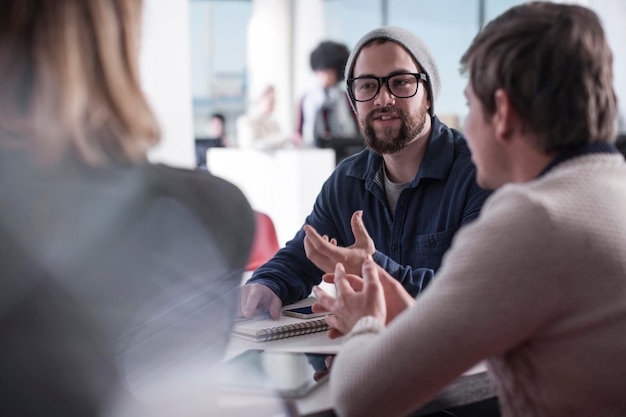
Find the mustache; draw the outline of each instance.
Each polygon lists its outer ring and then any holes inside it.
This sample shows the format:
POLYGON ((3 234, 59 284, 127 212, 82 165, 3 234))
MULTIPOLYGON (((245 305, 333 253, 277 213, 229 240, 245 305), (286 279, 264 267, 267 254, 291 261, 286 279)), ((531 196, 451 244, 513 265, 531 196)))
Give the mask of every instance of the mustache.
POLYGON ((389 114, 397 117, 404 118, 404 113, 402 110, 389 106, 384 106, 386 107, 382 107, 371 110, 367 115, 366 119, 371 122, 372 121, 380 114, 383 113, 389 114))

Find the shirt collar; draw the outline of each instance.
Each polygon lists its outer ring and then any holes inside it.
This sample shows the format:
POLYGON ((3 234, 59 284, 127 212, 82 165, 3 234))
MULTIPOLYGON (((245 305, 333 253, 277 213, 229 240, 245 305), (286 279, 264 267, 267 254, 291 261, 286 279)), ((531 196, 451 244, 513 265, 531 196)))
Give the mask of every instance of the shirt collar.
POLYGON ((450 171, 454 161, 455 145, 454 136, 449 127, 444 124, 434 115, 431 120, 432 128, 428 140, 428 145, 416 177, 440 179, 445 179, 450 171))
POLYGON ((563 151, 553 159, 551 163, 537 176, 540 177, 544 175, 558 165, 564 162, 577 157, 586 155, 606 153, 610 154, 615 153, 619 153, 619 150, 613 145, 609 143, 596 141, 591 143, 580 146, 563 151))

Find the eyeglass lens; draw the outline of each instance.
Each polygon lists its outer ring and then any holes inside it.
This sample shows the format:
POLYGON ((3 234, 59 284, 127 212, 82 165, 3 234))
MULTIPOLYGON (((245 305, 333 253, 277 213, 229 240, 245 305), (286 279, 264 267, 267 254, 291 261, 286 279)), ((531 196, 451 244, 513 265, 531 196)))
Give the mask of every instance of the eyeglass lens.
MULTIPOLYGON (((418 86, 418 79, 416 75, 412 74, 398 74, 387 78, 386 83, 389 90, 393 95, 399 98, 407 98, 416 94, 418 86)), ((381 79, 373 77, 363 77, 354 79, 351 87, 354 98, 358 101, 368 101, 374 98, 380 90, 380 81, 385 81, 385 77, 381 79)))

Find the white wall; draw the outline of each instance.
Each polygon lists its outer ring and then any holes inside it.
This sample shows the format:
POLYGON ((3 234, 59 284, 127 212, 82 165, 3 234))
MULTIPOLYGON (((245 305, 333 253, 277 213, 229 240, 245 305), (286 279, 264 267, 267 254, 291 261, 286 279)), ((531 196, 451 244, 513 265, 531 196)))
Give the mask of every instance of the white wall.
POLYGON ((250 149, 224 148, 210 148, 207 154, 207 163, 214 174, 227 180, 239 187, 255 210, 268 214, 274 222, 279 242, 281 246, 294 237, 295 233, 301 228, 306 217, 312 210, 315 200, 323 184, 335 168, 335 153, 330 149, 283 149, 270 152, 250 149))
POLYGON ((294 3, 294 9, 293 18, 294 22, 293 39, 294 37, 292 66, 293 70, 294 92, 297 101, 306 92, 317 86, 317 81, 315 75, 310 67, 310 54, 319 43, 324 40, 328 40, 325 28, 324 15, 324 0, 312 0, 302 1, 292 0, 294 3))
POLYGON ((162 142, 150 152, 149 157, 152 162, 161 162, 176 166, 192 168, 195 163, 195 152, 193 143, 191 86, 189 12, 189 2, 185 0, 145 0, 144 5, 144 16, 142 32, 142 44, 140 58, 140 74, 145 92, 158 118, 162 131, 162 142))
POLYGON ((252 14, 247 30, 247 67, 254 70, 248 72, 249 102, 255 101, 266 87, 270 85, 275 86, 276 96, 276 104, 274 115, 282 131, 287 135, 292 132, 291 101, 291 73, 290 69, 292 36, 291 7, 291 0, 254 0, 252 4, 252 14))

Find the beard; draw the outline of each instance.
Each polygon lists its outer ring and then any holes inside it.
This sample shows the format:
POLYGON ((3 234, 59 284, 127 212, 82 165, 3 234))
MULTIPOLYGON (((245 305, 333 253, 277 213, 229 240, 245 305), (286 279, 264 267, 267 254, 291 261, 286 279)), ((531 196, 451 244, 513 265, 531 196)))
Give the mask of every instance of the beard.
POLYGON ((359 121, 360 127, 368 147, 378 154, 390 154, 398 152, 407 147, 409 143, 423 131, 426 123, 426 109, 421 109, 412 119, 407 113, 402 110, 391 107, 382 107, 373 110, 368 113, 365 118, 359 121), (401 119, 401 125, 399 129, 391 127, 386 127, 377 133, 373 126, 374 120, 379 113, 390 113, 401 119))

